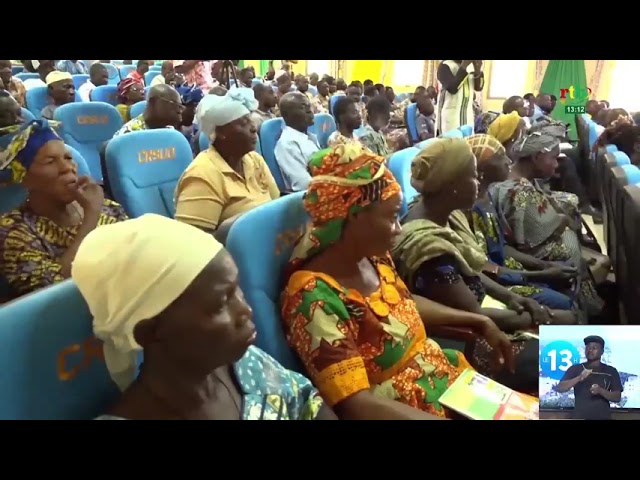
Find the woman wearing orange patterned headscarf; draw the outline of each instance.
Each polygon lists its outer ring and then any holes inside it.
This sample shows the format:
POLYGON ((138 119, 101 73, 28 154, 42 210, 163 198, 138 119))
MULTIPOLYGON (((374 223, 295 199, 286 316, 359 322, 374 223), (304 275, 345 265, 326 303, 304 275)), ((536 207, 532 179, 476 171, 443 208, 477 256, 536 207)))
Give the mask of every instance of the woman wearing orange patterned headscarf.
POLYGON ((334 406, 341 419, 433 419, 451 416, 438 400, 447 389, 469 365, 460 352, 443 350, 433 341, 427 338, 424 323, 464 325, 480 329, 499 353, 503 362, 512 363, 507 338, 485 317, 447 308, 420 297, 413 297, 398 275, 388 253, 401 230, 398 220, 402 199, 399 185, 384 164, 384 159, 359 146, 349 144, 319 152, 310 159, 309 166, 312 178, 303 203, 312 220, 293 252, 282 300, 282 314, 289 343, 299 355, 314 383, 330 406, 334 406))

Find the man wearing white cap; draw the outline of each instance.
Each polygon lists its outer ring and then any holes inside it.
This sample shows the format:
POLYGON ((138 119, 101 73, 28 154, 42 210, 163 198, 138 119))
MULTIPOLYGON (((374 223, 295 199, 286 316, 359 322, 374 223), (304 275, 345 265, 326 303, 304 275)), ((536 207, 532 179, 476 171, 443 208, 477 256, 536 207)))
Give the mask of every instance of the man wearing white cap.
POLYGON ((46 82, 51 103, 42 109, 41 114, 42 117, 48 120, 52 120, 55 111, 59 106, 76 101, 75 100, 75 87, 73 81, 72 75, 66 72, 54 71, 47 75, 46 82))

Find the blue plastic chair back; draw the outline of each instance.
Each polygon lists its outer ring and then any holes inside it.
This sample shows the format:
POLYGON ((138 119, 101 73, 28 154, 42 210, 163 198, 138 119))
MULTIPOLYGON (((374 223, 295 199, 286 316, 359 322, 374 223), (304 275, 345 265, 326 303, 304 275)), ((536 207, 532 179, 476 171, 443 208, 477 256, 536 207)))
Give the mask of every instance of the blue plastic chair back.
POLYGON ((308 132, 316 135, 319 144, 321 148, 327 148, 329 136, 336 131, 336 123, 333 117, 326 113, 314 114, 314 124, 309 128, 308 132))
POLYGON ((262 155, 274 178, 278 187, 283 191, 285 190, 285 186, 283 177, 275 157, 275 147, 285 125, 282 118, 273 118, 263 122, 260 128, 259 135, 262 152, 262 155))
POLYGON ((54 119, 62 122, 61 136, 67 144, 75 148, 82 156, 88 165, 92 177, 98 182, 102 182, 102 171, 100 159, 100 151, 104 143, 110 140, 113 136, 123 125, 122 117, 114 107, 106 103, 100 102, 82 102, 64 105, 57 108, 54 114, 54 119))
POLYGON ((143 114, 146 108, 147 102, 145 99, 144 101, 142 101, 138 102, 131 106, 130 111, 130 116, 132 119, 139 116, 139 115, 143 114))
POLYGON ((174 199, 175 188, 180 177, 193 158, 191 147, 184 135, 176 130, 163 128, 159 129, 135 131, 115 137, 108 144, 106 150, 106 163, 110 184, 115 198, 125 209, 129 216, 135 218, 147 213, 153 213, 173 218, 175 212, 174 199))
POLYGON ((406 214, 410 201, 419 194, 411 184, 411 162, 420 152, 420 148, 412 147, 394 153, 389 160, 389 168, 400 185, 403 193, 402 206, 400 216, 406 214))
POLYGON ((108 63, 102 63, 102 65, 104 65, 107 70, 108 76, 108 85, 116 86, 119 82, 121 80, 120 78, 120 74, 118 68, 114 64, 108 63))
POLYGON ((4 367, 0 379, 0 420, 24 420, 47 419, 55 420, 91 419, 104 412, 117 399, 119 392, 109 375, 104 362, 101 343, 92 335, 92 316, 83 298, 71 279, 25 296, 2 306, 0 310, 0 361, 4 367))
POLYGON ((257 207, 245 213, 232 225, 225 246, 232 256, 239 270, 240 285, 245 297, 253 310, 253 320, 256 324, 257 332, 257 346, 267 352, 285 367, 294 370, 301 371, 300 364, 296 356, 287 344, 280 315, 279 298, 282 285, 282 274, 293 250, 294 242, 300 235, 308 218, 303 206, 303 192, 298 192, 280 198, 257 207))
POLYGON ((113 85, 103 85, 95 88, 91 91, 90 96, 91 102, 102 102, 107 103, 115 107, 119 104, 117 86, 113 85))

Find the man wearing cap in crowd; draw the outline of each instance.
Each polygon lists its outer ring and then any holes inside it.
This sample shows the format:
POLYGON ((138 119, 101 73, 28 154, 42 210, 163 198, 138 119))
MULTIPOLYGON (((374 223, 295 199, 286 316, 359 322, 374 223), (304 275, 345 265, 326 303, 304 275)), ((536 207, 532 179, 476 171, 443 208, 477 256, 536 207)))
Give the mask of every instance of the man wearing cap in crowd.
POLYGON ((75 101, 75 89, 72 76, 68 72, 54 71, 47 75, 46 82, 51 103, 42 109, 41 114, 42 117, 48 120, 52 120, 56 109, 60 106, 75 101))
POLYGON ((556 387, 556 392, 565 392, 573 388, 575 397, 574 419, 597 420, 611 420, 610 402, 620 402, 623 389, 619 373, 616 368, 600 362, 604 351, 605 342, 603 337, 592 335, 584 338, 586 363, 575 364, 568 368, 562 379, 556 387))

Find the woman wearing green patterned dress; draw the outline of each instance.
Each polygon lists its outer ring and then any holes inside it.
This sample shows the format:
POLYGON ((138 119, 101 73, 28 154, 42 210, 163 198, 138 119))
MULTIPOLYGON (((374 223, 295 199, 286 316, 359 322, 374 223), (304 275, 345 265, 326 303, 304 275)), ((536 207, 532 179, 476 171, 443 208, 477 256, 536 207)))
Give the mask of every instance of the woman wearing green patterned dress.
POLYGON ((384 158, 359 145, 349 144, 318 152, 308 161, 312 178, 303 203, 312 220, 294 249, 286 275, 286 287, 282 296, 282 316, 289 344, 301 358, 308 374, 324 398, 341 419, 409 419, 424 420, 453 417, 439 402, 441 396, 469 365, 462 353, 441 349, 426 333, 433 333, 438 326, 463 326, 473 328, 492 346, 503 366, 513 367, 509 340, 487 316, 452 309, 411 294, 396 272, 389 253, 395 238, 400 232, 398 217, 402 201, 400 187, 384 164, 384 158))

